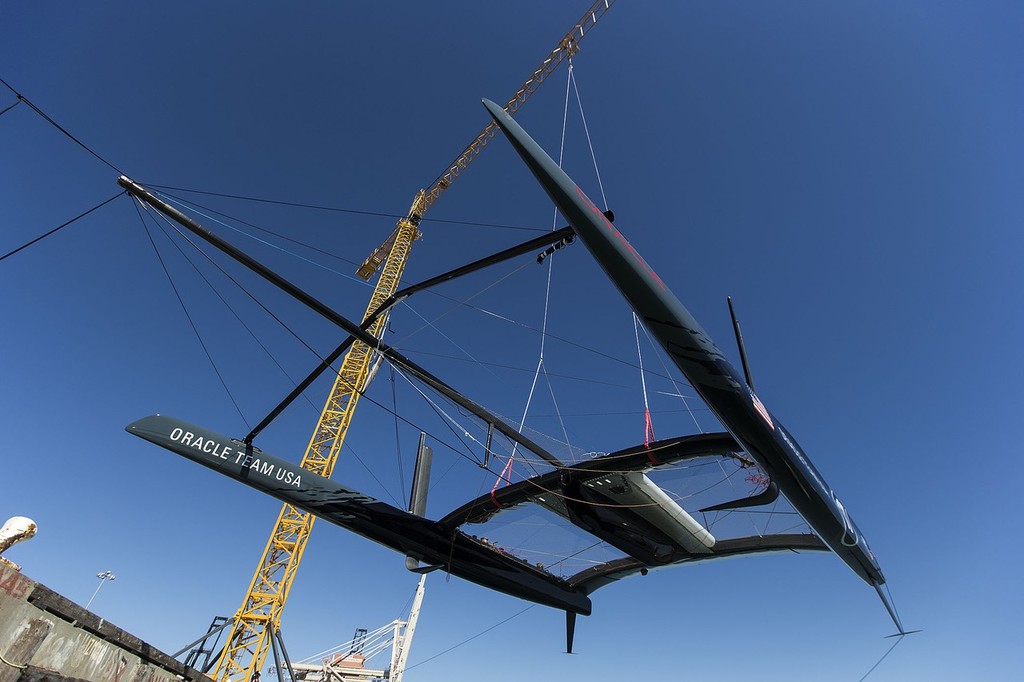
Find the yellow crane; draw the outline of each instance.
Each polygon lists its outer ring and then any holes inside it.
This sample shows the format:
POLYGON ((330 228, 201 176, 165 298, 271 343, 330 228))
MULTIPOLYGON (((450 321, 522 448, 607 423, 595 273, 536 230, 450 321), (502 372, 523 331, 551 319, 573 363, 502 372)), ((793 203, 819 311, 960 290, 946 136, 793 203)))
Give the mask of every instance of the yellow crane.
MULTIPOLYGON (((227 643, 214 669, 213 677, 220 682, 250 682, 257 678, 273 642, 274 633, 279 631, 281 615, 308 540, 315 516, 284 504, 243 602, 233 619, 227 643)), ((419 236, 418 225, 426 212, 495 135, 496 127, 492 121, 429 188, 418 192, 407 216, 399 220, 393 234, 359 267, 358 274, 366 281, 384 264, 364 316, 364 320, 395 292, 402 277, 413 241, 419 236)), ((301 462, 302 467, 325 477, 331 476, 360 396, 368 380, 374 352, 364 344, 355 341, 345 357, 301 462)), ((504 107, 513 115, 559 64, 577 53, 580 41, 616 0, 597 0, 565 35, 504 107)), ((368 330, 374 337, 381 338, 387 322, 387 315, 379 318, 368 330)))

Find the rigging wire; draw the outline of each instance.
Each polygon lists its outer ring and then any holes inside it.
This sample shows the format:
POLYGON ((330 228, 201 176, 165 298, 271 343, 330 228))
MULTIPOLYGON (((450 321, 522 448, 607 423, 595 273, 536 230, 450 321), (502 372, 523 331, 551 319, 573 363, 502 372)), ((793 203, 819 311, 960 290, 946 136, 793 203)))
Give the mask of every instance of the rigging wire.
MULTIPOLYGON (((202 215, 206 218, 224 226, 228 228, 241 233, 241 234, 245 234, 246 233, 242 232, 235 227, 232 226, 228 224, 223 221, 208 215, 206 215, 196 209, 197 208, 194 207, 198 205, 193 202, 192 202, 185 200, 181 200, 178 202, 174 202, 179 204, 180 205, 191 207, 191 210, 193 210, 202 215)), ((450 342, 465 353, 469 357, 475 362, 479 362, 474 358, 470 354, 460 347, 451 339, 438 330, 441 334, 447 338, 448 338, 449 342, 450 342)), ((483 291, 479 292, 465 301, 461 301, 461 302, 458 301, 455 303, 463 305, 468 305, 468 300, 472 300, 472 298, 479 295, 488 289, 484 289, 483 291)), ((246 223, 252 227, 267 232, 271 234, 276 234, 272 232, 263 228, 258 227, 260 226, 253 225, 250 223, 246 223)), ((387 490, 387 489, 376 477, 371 470, 367 467, 366 467, 368 471, 372 476, 373 474, 376 481, 377 479, 378 484, 380 484, 383 489, 387 490)), ((236 282, 235 282, 237 287, 238 286, 248 295, 255 300, 257 300, 252 295, 252 294, 245 290, 241 285, 236 282)), ((278 320, 282 325, 283 326, 287 329, 297 338, 299 338, 299 339, 301 343, 301 338, 300 338, 282 322, 278 320)), ((524 265, 519 268, 515 271, 504 276, 502 279, 504 279, 510 276, 516 272, 524 268, 526 266, 524 265)), ((428 325, 433 326, 430 322, 430 321, 425 320, 422 315, 420 315, 417 311, 413 310, 413 312, 426 321, 427 321, 428 325)), ((264 241, 266 240, 259 239, 258 237, 254 237, 251 235, 245 235, 264 243, 268 243, 264 241)), ((319 356, 316 352, 311 349, 308 345, 303 342, 306 347, 310 349, 310 351, 319 356)), ((282 249, 279 248, 281 247, 273 247, 286 253, 290 253, 286 250, 282 249)), ((173 198, 168 196, 168 195, 161 193, 164 196, 170 199, 174 199, 173 198)), ((217 211, 211 211, 211 212, 220 214, 220 215, 226 215, 221 213, 217 211)), ((495 282, 495 283, 489 286, 488 288, 495 286, 498 282, 495 282)), ((564 423, 563 425, 563 432, 565 433, 564 423)), ((240 221, 239 222, 245 223, 245 222, 245 221, 238 220, 240 221)), ((568 438, 567 434, 566 432, 566 437, 568 441, 568 438)), ((232 218, 233 220, 237 220, 236 218, 232 218)), ((360 462, 364 465, 365 468, 365 463, 360 462)), ((274 235, 277 236, 283 236, 281 235, 274 235)), ((473 307, 471 306, 467 306, 471 308, 473 307)), ((389 490, 389 495, 391 494, 389 490)), ((224 216, 227 217, 231 217, 229 216, 224 216)), ((556 406, 557 408, 557 404, 556 402, 556 406)), ((261 306, 264 307, 265 309, 265 306, 261 306)), ((285 239, 287 239, 286 236, 285 239)), ((258 300, 257 303, 259 303, 258 300)), ((451 419, 450 416, 449 419, 451 419)), ((187 240, 187 235, 186 238, 187 240)), ((202 253, 201 249, 200 250, 202 253)), ((227 274, 226 272, 225 275, 227 274)), ((501 281, 500 279, 499 282, 501 281)), ((436 405, 435 408, 436 410, 436 405)))
MULTIPOLYGON (((157 247, 143 213, 139 208, 140 200, 133 202, 139 214, 140 219, 159 262, 182 309, 194 333, 230 400, 247 428, 252 428, 242 411, 215 362, 187 308, 171 276, 166 264, 157 247)), ((148 207, 145 212, 148 213, 148 207)))
MULTIPOLYGON (((489 467, 485 465, 472 454, 471 446, 463 438, 469 439, 478 445, 484 445, 453 417, 445 411, 399 368, 395 367, 395 372, 414 388, 456 436, 470 454, 463 452, 442 440, 426 429, 417 427, 426 432, 454 453, 474 463, 492 473, 497 473, 489 467), (461 437, 455 426, 462 430, 461 437)), ((542 494, 550 495, 567 501, 584 503, 594 507, 621 508, 643 508, 657 506, 658 502, 633 504, 613 503, 601 503, 572 497, 554 489, 550 489, 534 481, 532 485, 542 494)), ((388 408, 364 394, 364 398, 388 412, 388 408)), ((396 415, 405 422, 414 425, 409 420, 396 415)), ((501 455, 492 452, 492 456, 501 459, 501 455)), ((600 470, 589 470, 588 473, 601 473, 600 470)), ((616 469, 604 473, 619 473, 616 469)), ((520 460, 530 464, 530 460, 524 460, 520 460)), ((565 469, 570 467, 564 466, 557 468, 565 469)))
MULTIPOLYGON (((608 209, 607 201, 585 115, 571 57, 567 61, 567 78, 565 102, 563 109, 563 117, 558 166, 561 168, 564 160, 564 150, 566 138, 567 118, 570 86, 575 93, 581 118, 605 209, 608 209)), ((537 371, 543 371, 555 411, 566 442, 571 443, 554 391, 543 356, 546 341, 551 282, 553 270, 553 257, 548 264, 548 275, 545 296, 543 324, 541 336, 540 360, 537 371)), ((558 211, 556 207, 553 214, 552 231, 557 223, 558 211)), ((650 427, 650 413, 647 409, 646 420, 650 427)), ((525 425, 525 413, 522 425, 525 425)), ((649 433, 653 437, 653 428, 649 433)), ((645 390, 645 405, 646 403, 646 388, 645 390)), ((641 362, 641 375, 643 371, 641 362)))
MULTIPOLYGON (((679 383, 665 364, 664 357, 656 352, 655 356, 659 358, 664 374, 655 376, 669 379, 676 391, 675 396, 679 397, 694 423, 699 433, 705 433, 688 401, 686 396, 679 387, 679 383)), ((653 346, 655 345, 646 326, 640 325, 649 343, 653 346)), ((708 412, 708 407, 703 409, 708 412)))
POLYGON ((605 543, 601 541, 582 548, 573 553, 568 555, 551 565, 551 567, 563 565, 565 562, 593 549, 600 546, 605 543))
POLYGON ((903 640, 906 635, 900 635, 893 644, 871 668, 857 681, 862 682, 868 678, 874 671, 903 640))
MULTIPOLYGON (((888 596, 889 602, 892 606, 892 610, 897 614, 897 620, 901 620, 899 617, 899 613, 889 587, 888 583, 884 583, 884 587, 888 596)), ((910 632, 906 634, 911 634, 910 632)))
POLYGON ((569 73, 569 77, 576 95, 581 119, 590 152, 599 188, 601 193, 604 209, 608 211, 608 204, 600 174, 598 165, 583 107, 577 81, 574 76, 570 58, 568 67, 569 73))
MULTIPOLYGON (((575 94, 579 109, 580 115, 605 210, 609 209, 596 158, 596 155, 586 119, 571 57, 567 61, 567 80, 558 166, 562 166, 564 159, 564 150, 566 138, 567 117, 570 87, 575 94)), ((553 259, 549 259, 547 288, 545 294, 544 322, 541 334, 541 345, 539 370, 544 372, 545 378, 556 414, 567 444, 570 440, 554 391, 546 365, 543 361, 543 353, 547 336, 547 327, 551 280, 553 269, 553 259)), ((557 209, 554 210, 552 231, 557 223, 557 209)), ((650 414, 648 408, 646 416, 648 426, 650 426, 650 414)), ((650 435, 653 436, 653 429, 650 429, 650 435)), ((649 445, 649 441, 645 438, 645 442, 649 445)), ((646 388, 645 390, 645 405, 646 403, 646 388)), ((643 370, 641 361, 641 375, 643 370)), ((523 422, 525 425, 525 414, 523 422)))
POLYGON ((543 369, 546 384, 548 388, 554 410, 554 413, 557 418, 563 434, 566 444, 571 446, 571 440, 568 434, 563 416, 556 397, 550 375, 548 373, 545 365, 543 369))
MULTIPOLYGON (((174 240, 169 240, 182 256, 233 316, 283 374, 291 383, 294 388, 298 383, 271 352, 258 336, 204 274, 174 240)), ((176 225, 170 222, 161 215, 167 225, 173 229, 201 255, 230 281, 303 345, 315 355, 318 355, 301 337, 262 303, 204 251, 186 234, 176 225)), ((315 406, 307 395, 304 395, 305 401, 315 410, 315 406)))
MULTIPOLYGON (((410 348, 406 348, 403 352, 410 355, 434 357, 463 362, 473 362, 485 367, 510 370, 517 372, 533 372, 534 369, 492 362, 487 362, 473 358, 465 358, 441 353, 437 353, 410 348)), ((548 376, 556 378, 596 384, 609 387, 626 389, 630 387, 625 384, 605 381, 597 379, 566 374, 547 372, 548 376)))
MULTIPOLYGON (((317 357, 322 360, 323 358, 288 326, 278 318, 250 292, 237 281, 233 278, 201 249, 186 235, 182 234, 178 229, 179 234, 190 243, 212 263, 241 290, 269 314, 311 352, 317 357)), ((183 200, 177 201, 165 194, 161 193, 161 195, 184 207, 201 215, 205 218, 232 230, 268 245, 269 246, 285 253, 290 253, 286 250, 275 246, 266 241, 248 234, 229 224, 212 216, 204 214, 200 211, 196 209, 194 204, 183 200)), ((380 487, 397 505, 401 506, 396 497, 383 483, 372 470, 354 451, 353 454, 367 472, 377 483, 380 487)), ((396 417, 396 419, 400 419, 412 426, 419 428, 417 425, 397 414, 397 410, 391 410, 378 402, 367 396, 363 392, 362 396, 367 398, 371 402, 385 411, 390 413, 396 417)), ((455 452, 465 457, 457 448, 439 438, 435 435, 431 434, 436 440, 455 452)), ((264 229, 257 226, 249 224, 256 229, 264 229)), ((468 447, 464 441, 463 444, 468 450, 468 447)), ((172 228, 177 229, 174 225, 171 225, 172 228)), ((360 284, 366 284, 360 280, 360 284)), ((267 230, 263 230, 267 232, 273 233, 267 230)), ((218 213, 216 210, 211 212, 218 213)), ((427 431, 421 428, 422 431, 427 431)))
MULTIPOLYGON (((578 103, 580 115, 594 167, 595 173, 605 210, 608 210, 608 204, 595 153, 584 111, 577 81, 573 73, 572 66, 570 61, 569 68, 570 77, 578 103)), ((633 312, 634 329, 637 340, 637 350, 640 368, 641 383, 644 396, 645 416, 645 443, 649 443, 654 437, 653 425, 651 421, 645 377, 639 340, 639 332, 637 331, 638 323, 637 314, 633 312)), ((703 432, 686 400, 675 386, 699 431, 703 432)), ((676 384, 675 380, 670 372, 665 368, 666 375, 676 384)), ((648 330, 644 326, 644 332, 650 342, 650 336, 648 330)))
MULTIPOLYGON (((360 395, 362 399, 367 401, 385 412, 394 416, 402 422, 411 427, 419 431, 425 432, 439 444, 447 448, 454 453, 477 464, 477 461, 461 452, 458 448, 438 436, 433 432, 413 421, 393 411, 382 403, 376 400, 365 392, 361 392, 360 395)), ((387 488, 378 480, 377 481, 386 492, 387 488)), ((395 497, 389 492, 393 500, 395 497)), ((411 380, 410 385, 415 385, 411 380)), ((360 460, 364 467, 367 466, 360 460)))
POLYGON ((425 323, 411 332, 404 335, 397 339, 393 345, 399 347, 424 329, 430 328, 461 352, 471 361, 487 369, 490 374, 500 381, 500 377, 474 356, 434 324, 452 313, 457 308, 463 305, 472 309, 468 302, 490 290, 529 266, 529 261, 504 275, 482 289, 473 294, 463 301, 459 301, 446 296, 441 296, 447 300, 455 301, 456 305, 436 316, 431 320, 427 319, 408 303, 408 298, 399 302, 425 323))
POLYGON ((513 615, 458 643, 436 654, 414 664, 406 667, 407 671, 431 661, 452 651, 518 617, 537 606, 537 604, 531 604, 513 615))
POLYGON ((22 101, 45 120, 62 133, 94 157, 116 172, 120 175, 124 175, 123 172, 73 135, 44 112, 35 104, 16 90, 9 84, 0 77, 0 85, 1 83, 17 96, 18 100, 22 101))
MULTIPOLYGON (((156 255, 181 306, 183 311, 199 341, 222 385, 239 415, 248 428, 250 426, 248 422, 231 392, 226 383, 196 327, 172 279, 165 263, 162 258, 147 224, 139 207, 133 202, 134 205, 156 255)), ((12 109, 18 104, 23 102, 30 107, 33 111, 58 130, 94 157, 116 172, 120 175, 125 175, 121 170, 83 142, 58 123, 30 100, 17 91, 11 85, 0 77, 0 83, 9 89, 17 98, 16 102, 0 111, 0 116, 12 109)), ((0 261, 5 259, 23 250, 62 229, 111 202, 126 192, 119 192, 106 200, 57 227, 1 256, 0 261)), ((320 356, 310 347, 292 330, 271 312, 251 294, 235 282, 248 295, 262 307, 315 355, 320 356)), ((534 228, 522 228, 511 226, 507 226, 493 225, 493 227, 502 227, 510 229, 518 229, 531 230, 534 228)), ((228 227, 236 230, 222 221, 216 220, 209 216, 204 216, 228 227)), ((304 258, 313 265, 321 266, 314 262, 304 258)), ((458 222, 456 221, 438 221, 441 222, 458 222)), ((358 280, 360 284, 366 284, 360 280, 358 280)), ((275 235, 280 237, 287 239, 281 235, 275 235)), ((143 208, 148 212, 148 207, 143 208)), ((302 206, 299 204, 293 204, 297 206, 302 206)), ((267 245, 273 247, 272 243, 267 245)), ((179 202, 180 205, 185 202, 179 202)))
MULTIPOLYGON (((472 453, 472 449, 453 427, 452 425, 458 426, 464 436, 474 441, 477 445, 481 445, 481 441, 470 434, 468 429, 460 424, 457 419, 446 412, 423 392, 420 388, 399 370, 399 372, 407 382, 409 382, 431 407, 434 412, 445 421, 446 425, 461 442, 466 451, 461 451, 458 449, 453 447, 449 444, 445 443, 451 450, 467 460, 472 461, 482 468, 489 470, 489 467, 484 466, 476 457, 471 454, 464 454, 467 452, 472 453)), ((507 463, 502 475, 499 475, 498 480, 505 480, 510 483, 507 469, 508 469, 507 463)), ((528 458, 521 458, 524 463, 529 464, 531 469, 533 469, 533 464, 539 462, 539 460, 534 460, 532 461, 528 458)), ((569 499, 565 496, 553 491, 545 491, 552 494, 569 499)), ((518 429, 521 433, 525 425, 521 423, 518 429)), ((566 440, 565 444, 569 446, 569 439, 566 433, 566 440)), ((608 506, 632 506, 630 505, 613 505, 606 505, 608 506)), ((724 480, 727 480, 729 476, 727 474, 724 480)), ((546 372, 546 369, 541 366, 542 370, 546 372)), ((549 389, 550 387, 550 377, 549 380, 549 389)), ((641 507, 646 505, 637 505, 641 507)), ((563 425, 563 433, 564 431, 564 423, 563 425)), ((537 377, 535 374, 535 381, 537 377)), ((557 408, 557 401, 556 403, 556 410, 557 408)), ((552 396, 552 397, 554 401, 554 396, 552 396)), ((720 484, 723 481, 719 481, 720 484)))
POLYGON ((243 235, 268 247, 291 256, 309 264, 323 269, 351 280, 364 287, 373 286, 357 277, 335 270, 296 253, 289 251, 266 240, 245 232, 213 216, 204 213, 194 206, 190 207, 186 204, 167 195, 160 193, 156 193, 161 197, 167 199, 169 203, 175 203, 182 207, 190 208, 194 212, 199 215, 239 234, 243 235))
MULTIPOLYGON (((769 527, 774 516, 777 508, 781 500, 779 495, 774 501, 768 513, 767 517, 765 521, 763 530, 761 534, 767 535, 769 527)), ((749 510, 747 513, 749 514, 749 510)))
MULTIPOLYGON (((344 444, 346 449, 356 460, 377 484, 384 493, 389 497, 396 507, 400 508, 404 508, 404 503, 399 501, 402 494, 396 497, 390 489, 384 484, 373 470, 356 452, 349 444, 344 444)), ((373 403, 379 405, 379 403, 373 403)))
MULTIPOLYGON (((537 366, 519 425, 520 434, 525 426, 537 382, 544 364, 544 354, 549 314, 551 283, 553 274, 554 254, 547 261, 547 273, 543 306, 542 324, 537 366)), ((566 133, 570 86, 572 81, 573 66, 571 56, 567 59, 568 69, 559 152, 558 167, 561 168, 563 162, 566 133)), ((515 442, 510 456, 501 474, 495 481, 491 491, 492 499, 502 480, 510 484, 513 462, 519 445, 515 442)), ((557 229, 557 222, 558 210, 553 208, 551 232, 557 229)))
MULTIPOLYGON (((404 492, 406 489, 404 478, 404 474, 403 461, 401 451, 401 443, 399 427, 396 386, 394 366, 389 363, 390 374, 389 378, 391 387, 392 405, 394 415, 396 415, 394 421, 395 443, 399 476, 400 490, 404 492)), ((419 457, 419 453, 417 453, 417 458, 419 457)))
MULTIPOLYGON (((471 446, 465 441, 465 437, 480 445, 480 441, 474 437, 453 417, 444 410, 401 370, 391 365, 392 369, 417 391, 424 400, 441 419, 462 444, 468 456, 449 446, 453 451, 482 467, 484 463, 477 459, 472 453, 471 446), (455 430, 454 425, 463 430, 461 435, 455 430)), ((394 416, 398 416, 396 411, 394 416)))
MULTIPOLYGON (((548 338, 612 361, 630 368, 637 369, 637 364, 609 354, 568 338, 547 331, 546 336, 548 338)), ((515 319, 500 314, 494 311, 470 305, 466 306, 480 313, 532 332, 540 334, 542 330, 515 319)), ((661 378, 672 380, 671 374, 666 366, 664 374, 659 374, 648 369, 648 374, 661 378)), ((434 291, 433 294, 451 300, 456 300, 434 291)), ((703 433, 703 429, 699 431, 703 433)))
POLYGON ((6 113, 21 103, 22 99, 17 99, 14 103, 6 107, 2 110, 0 110, 0 116, 6 113))
MULTIPOLYGON (((470 301, 497 285, 502 281, 516 274, 527 267, 528 263, 510 272, 486 288, 462 300, 440 293, 434 290, 427 290, 427 293, 452 302, 457 306, 462 306, 483 314, 522 328, 535 333, 541 334, 545 331, 481 307, 472 305, 470 301)), ((182 198, 164 193, 158 192, 159 195, 181 206, 186 206, 193 210, 202 209, 249 226, 266 233, 305 247, 323 254, 354 265, 355 263, 321 250, 315 247, 273 231, 182 198)), ((552 339, 631 367, 637 367, 632 363, 547 331, 546 336, 552 339)), ((313 262, 289 251, 278 247, 273 247, 282 252, 311 263, 348 279, 354 279, 349 275, 313 262)), ((434 326, 421 315, 413 309, 408 301, 401 302, 408 307, 427 324, 404 336, 401 340, 406 340, 428 326, 434 326)), ((200 213, 210 219, 252 239, 267 243, 263 240, 248 234, 222 221, 200 213)), ((666 375, 660 375, 649 370, 648 373, 662 378, 671 379, 671 375, 666 368, 666 375)), ((471 359, 481 365, 485 364, 474 358, 467 352, 460 348, 471 359)), ((447 311, 433 320, 435 322, 451 312, 447 311)), ((357 280, 360 285, 367 286, 363 280, 357 280)), ((178 191, 201 192, 198 190, 186 190, 178 191)), ((436 331, 444 336, 443 332, 434 327, 436 331)), ((167 187, 158 185, 148 185, 152 187, 167 187)), ((453 345, 457 345, 449 338, 453 345)))
MULTIPOLYGON (((710 483, 702 488, 691 492, 685 495, 680 495, 668 490, 663 490, 678 501, 697 496, 714 489, 729 481, 731 486, 731 479, 741 470, 739 468, 731 473, 727 473, 722 465, 722 458, 708 462, 694 465, 690 464, 687 468, 708 467, 718 465, 722 471, 723 477, 710 483)), ((712 523, 718 522, 716 518, 712 523)))
MULTIPOLYGON (((164 221, 166 223, 187 241, 215 267, 248 297, 252 300, 298 341, 318 359, 322 361, 324 359, 322 355, 312 347, 288 325, 276 315, 254 295, 217 263, 188 236, 184 233, 174 224, 161 214, 158 214, 164 221)), ((347 450, 373 479, 377 483, 380 488, 397 506, 401 507, 402 504, 389 488, 384 484, 373 470, 366 463, 350 445, 346 445, 347 450)), ((230 228, 240 232, 242 232, 233 227, 213 218, 209 218, 230 228)), ((308 396, 304 396, 306 400, 311 406, 314 410, 318 409, 312 403, 308 396)), ((271 354, 271 359, 277 364, 276 358, 275 360, 271 354)), ((230 393, 225 384, 225 389, 230 393)), ((376 404, 380 405, 374 401, 370 401, 376 404)), ((246 422, 247 427, 251 426, 246 422)), ((269 350, 266 352, 270 355, 269 350)), ((219 371, 217 376, 220 376, 219 371)), ((245 420, 244 415, 242 420, 245 420)), ((213 362, 211 357, 211 364, 213 362)), ((287 372, 284 373, 288 376, 287 372)))
POLYGON ((632 314, 636 342, 638 362, 640 369, 640 375, 644 406, 644 419, 645 423, 644 432, 644 441, 645 447, 649 447, 651 441, 656 439, 651 418, 651 412, 649 406, 648 395, 641 351, 639 331, 639 319, 634 310, 632 314))
POLYGON ((0 261, 1 261, 21 251, 64 228, 78 220, 86 216, 116 199, 127 192, 121 191, 97 205, 60 225, 1 256, 0 261))
MULTIPOLYGON (((404 219, 406 215, 382 212, 353 209, 255 197, 177 187, 148 183, 148 187, 181 192, 186 192, 233 199, 316 210, 394 219, 404 219)), ((421 222, 430 222, 502 229, 533 232, 545 232, 543 228, 458 220, 431 218, 423 218, 421 222)))
MULTIPOLYGON (((318 352, 311 347, 286 324, 281 320, 272 312, 250 292, 237 281, 218 264, 214 261, 187 236, 180 231, 177 226, 171 223, 162 214, 158 214, 170 227, 176 231, 200 253, 205 257, 244 293, 271 316, 276 321, 312 353, 319 359, 323 359, 318 352)), ((402 507, 398 499, 384 483, 380 479, 372 469, 366 463, 350 445, 347 445, 347 450, 373 479, 377 483, 380 488, 397 506, 402 507)), ((251 428, 241 411, 230 390, 227 386, 224 380, 205 345, 202 340, 194 324, 193 329, 199 339, 201 344, 206 352, 209 359, 222 383, 225 389, 235 406, 243 420, 246 424, 247 428, 251 428)), ((310 404, 314 411, 316 408, 307 396, 305 398, 310 404)), ((181 302, 182 299, 175 288, 175 292, 181 302)), ((186 315, 191 323, 191 318, 186 310, 186 315)), ((164 266, 165 274, 167 271, 166 266, 164 266)), ((374 403, 380 405, 374 401, 370 400, 374 403)), ((276 363, 272 355, 272 359, 276 363)), ((163 263, 161 258, 161 265, 163 263)), ((168 280, 170 278, 168 273, 168 280)), ((172 281, 172 288, 174 288, 172 281)))
POLYGON ((210 264, 218 270, 241 291, 263 310, 294 338, 319 360, 324 360, 323 356, 311 346, 296 332, 273 312, 251 292, 206 253, 189 235, 185 233, 175 224, 170 221, 162 214, 157 213, 165 223, 176 232, 198 252, 204 256, 210 264))
MULTIPOLYGON (((365 282, 312 261, 286 249, 274 246, 262 239, 246 233, 227 223, 204 213, 200 209, 235 221, 292 243, 301 245, 328 256, 337 257, 325 251, 252 223, 191 201, 162 192, 156 192, 161 196, 183 207, 187 207, 206 218, 252 239, 271 246, 282 252, 352 280, 363 286, 368 286, 365 282)), ((491 284, 463 300, 455 299, 430 291, 434 294, 455 304, 452 308, 431 320, 427 320, 407 301, 402 301, 416 316, 423 320, 425 324, 402 337, 398 343, 409 339, 423 329, 430 327, 474 362, 486 368, 486 366, 437 327, 435 323, 453 311, 456 307, 463 306, 475 310, 481 310, 469 302, 529 266, 528 262, 506 274, 491 284)), ((490 372, 497 379, 501 380, 494 372, 490 372)), ((343 258, 337 258, 345 262, 350 262, 343 258)))
MULTIPOLYGON (((181 204, 204 210, 253 228, 270 235, 303 247, 320 254, 334 259, 355 267, 361 264, 344 257, 291 237, 228 214, 196 202, 164 192, 157 191, 156 194, 169 199, 173 198, 181 204)), ((339 273, 334 270, 329 271, 339 273)))

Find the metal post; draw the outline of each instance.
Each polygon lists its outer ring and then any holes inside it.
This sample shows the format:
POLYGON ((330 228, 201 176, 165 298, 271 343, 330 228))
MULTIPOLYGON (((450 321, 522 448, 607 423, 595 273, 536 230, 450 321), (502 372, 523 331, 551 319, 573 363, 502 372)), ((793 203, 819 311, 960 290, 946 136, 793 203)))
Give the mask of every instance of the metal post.
POLYGON ((112 581, 116 579, 116 576, 109 570, 97 574, 97 578, 99 578, 100 582, 92 596, 87 603, 85 607, 88 610, 91 604, 104 584, 107 580, 112 581))

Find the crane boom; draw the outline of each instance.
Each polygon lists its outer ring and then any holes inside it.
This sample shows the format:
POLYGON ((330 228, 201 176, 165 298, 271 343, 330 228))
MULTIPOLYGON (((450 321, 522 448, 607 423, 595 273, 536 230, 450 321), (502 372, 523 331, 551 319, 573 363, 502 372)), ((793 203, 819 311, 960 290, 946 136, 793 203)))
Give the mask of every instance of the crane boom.
MULTIPOLYGON (((579 51, 579 43, 616 0, 597 0, 572 27, 503 107, 509 115, 514 115, 544 81, 564 60, 569 59, 579 51)), ((496 125, 492 120, 460 154, 436 180, 414 202, 409 215, 419 220, 451 184, 480 153, 497 131, 496 125)), ((398 232, 397 226, 395 231, 367 258, 357 271, 357 275, 367 281, 375 273, 395 243, 398 232)))
POLYGON ((407 622, 399 643, 396 635, 395 654, 392 659, 390 682, 401 682, 407 664, 408 656, 419 615, 423 597, 426 574, 422 574, 420 578, 407 622))
MULTIPOLYGON (((231 635, 215 670, 214 678, 223 681, 248 682, 262 666, 269 648, 271 631, 279 629, 280 617, 312 528, 315 517, 288 504, 284 504, 249 587, 244 603, 236 615, 231 635)), ((346 355, 301 462, 301 467, 325 477, 330 477, 370 370, 373 352, 366 344, 355 342, 346 355)), ((407 261, 409 250, 417 228, 414 221, 404 218, 399 224, 398 235, 369 303, 365 317, 371 314, 396 290, 407 261)), ((379 339, 388 320, 387 315, 380 317, 367 331, 379 339)))
MULTIPOLYGON (((244 602, 235 616, 228 642, 217 662, 212 677, 220 682, 250 682, 263 665, 271 645, 273 632, 279 631, 281 615, 316 517, 286 504, 282 508, 248 589, 244 602)), ((418 192, 406 217, 399 220, 393 233, 359 269, 358 274, 367 280, 384 264, 364 316, 364 321, 395 293, 405 269, 412 243, 419 236, 418 225, 425 212, 480 152, 498 130, 492 121, 465 149, 429 189, 418 192)), ((366 344, 355 341, 345 357, 300 464, 304 468, 325 477, 331 476, 361 394, 367 384, 374 353, 366 344)), ((597 0, 560 41, 504 107, 511 114, 518 110, 559 64, 577 52, 579 42, 616 0, 597 0)), ((382 336, 388 322, 384 314, 367 331, 378 339, 382 336)))

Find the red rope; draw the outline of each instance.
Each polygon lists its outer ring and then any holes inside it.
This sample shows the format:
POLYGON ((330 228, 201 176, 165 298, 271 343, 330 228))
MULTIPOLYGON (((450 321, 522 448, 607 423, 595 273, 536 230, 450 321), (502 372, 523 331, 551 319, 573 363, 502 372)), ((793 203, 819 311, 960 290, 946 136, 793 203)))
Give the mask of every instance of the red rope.
POLYGON ((496 498, 495 493, 502 481, 510 484, 510 477, 512 464, 514 458, 510 456, 502 472, 497 478, 491 490, 490 495, 492 501, 496 507, 503 507, 496 498))
POLYGON ((647 455, 650 461, 655 464, 659 464, 663 463, 650 452, 650 443, 656 439, 653 427, 650 411, 645 408, 645 430, 644 441, 645 447, 648 451, 647 455))

